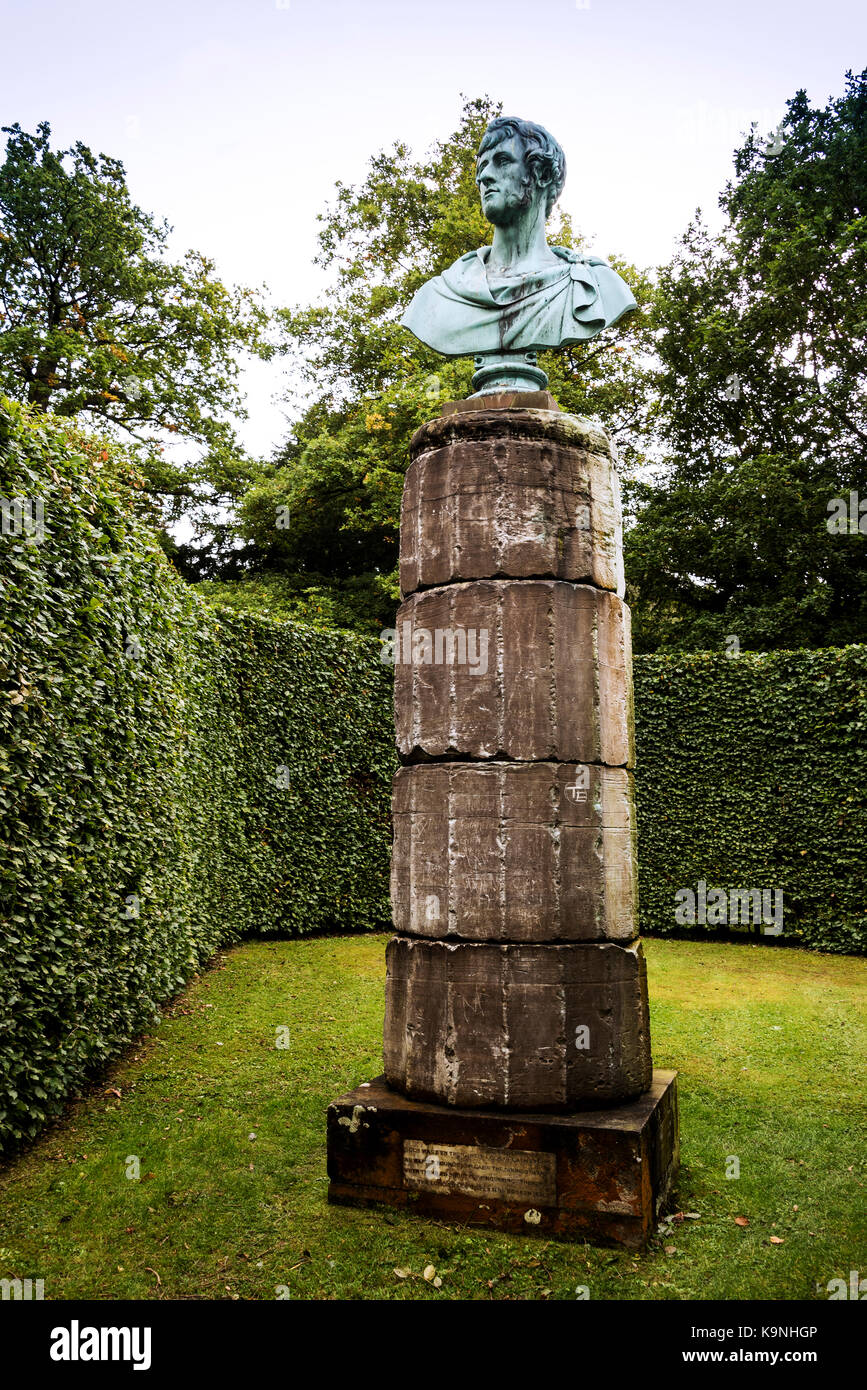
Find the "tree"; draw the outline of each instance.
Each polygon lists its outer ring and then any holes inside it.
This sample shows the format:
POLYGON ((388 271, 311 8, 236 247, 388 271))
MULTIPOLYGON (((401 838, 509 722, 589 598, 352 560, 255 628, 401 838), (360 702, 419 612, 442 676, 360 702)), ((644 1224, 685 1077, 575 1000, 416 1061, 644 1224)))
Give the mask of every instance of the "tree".
POLYGON ((719 199, 727 220, 721 235, 711 238, 698 215, 673 261, 662 273, 653 317, 659 354, 660 436, 666 463, 654 479, 633 483, 628 491, 636 522, 625 543, 637 648, 718 646, 734 635, 742 647, 817 646, 867 640, 867 591, 863 532, 828 528, 835 515, 834 501, 865 485, 863 462, 867 428, 867 72, 846 77, 845 94, 816 110, 801 90, 787 104, 786 117, 770 142, 753 129, 735 156, 734 175, 719 199))
POLYGON ((8 137, 5 162, 0 169, 0 390, 60 416, 88 416, 134 442, 152 496, 174 502, 171 516, 188 500, 238 496, 253 474, 236 437, 233 421, 245 415, 238 386, 239 351, 266 357, 273 351, 265 335, 269 319, 258 292, 225 286, 215 276, 213 262, 193 250, 177 263, 165 254, 170 227, 141 210, 130 200, 123 164, 78 142, 66 150, 52 151, 50 125, 43 121, 32 136, 16 125, 3 128, 8 137), (197 463, 171 463, 162 453, 171 437, 200 446, 197 463))
MULTIPOLYGON (((415 340, 397 321, 418 287, 471 248, 491 242, 492 228, 482 215, 475 180, 476 151, 488 121, 501 112, 498 104, 483 98, 465 101, 459 127, 419 161, 402 141, 371 159, 367 177, 359 188, 338 183, 335 203, 320 216, 318 265, 331 272, 332 284, 322 304, 282 312, 288 347, 300 356, 313 397, 269 471, 242 500, 240 525, 254 570, 300 575, 312 570, 336 583, 367 587, 370 597, 368 631, 388 625, 397 597, 396 571, 400 502, 411 434, 447 400, 471 392, 472 359, 445 359, 415 340), (289 508, 290 524, 279 526, 280 508, 289 508)), ((588 344, 539 357, 563 409, 604 416, 630 467, 640 456, 637 439, 654 411, 646 362, 652 336, 646 314, 635 314, 588 344)), ((648 276, 612 257, 643 306, 653 293, 648 276)), ((580 249, 584 242, 561 215, 548 233, 550 242, 580 249)))

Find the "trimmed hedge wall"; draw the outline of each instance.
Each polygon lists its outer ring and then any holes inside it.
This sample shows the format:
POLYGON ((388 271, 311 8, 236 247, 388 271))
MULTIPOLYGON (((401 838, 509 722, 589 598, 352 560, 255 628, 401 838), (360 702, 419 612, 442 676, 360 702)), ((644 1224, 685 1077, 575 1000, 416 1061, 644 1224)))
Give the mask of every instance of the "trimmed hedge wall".
POLYGON ((867 646, 728 655, 709 653, 635 657, 635 685, 640 919, 644 933, 675 931, 675 893, 682 888, 759 889, 783 891, 783 941, 835 952, 864 952, 867 947, 867 893, 863 882, 867 848, 867 646))
POLYGON ((269 932, 298 935, 321 930, 348 931, 383 929, 390 925, 389 858, 391 842, 390 786, 396 765, 391 707, 393 674, 379 662, 380 643, 348 633, 329 631, 220 610, 209 617, 208 652, 196 652, 206 674, 190 703, 195 753, 188 761, 185 784, 187 851, 193 876, 188 893, 200 922, 222 920, 222 940, 269 932))
MULTIPOLYGON (((220 945, 253 933, 387 928, 390 785, 394 766, 390 667, 380 663, 377 641, 210 608, 176 576, 146 523, 137 476, 119 449, 0 399, 0 499, 28 499, 44 508, 44 535, 28 534, 6 508, 0 550, 0 1148, 32 1135, 88 1077, 153 1021, 162 1005, 220 945)), ((675 892, 698 886, 784 890, 784 940, 832 951, 863 951, 867 945, 867 911, 860 864, 867 841, 865 702, 867 647, 771 654, 646 656, 635 659, 641 922, 644 933, 676 931, 675 892)))
POLYGON ((177 577, 142 518, 137 476, 116 448, 0 399, 0 498, 42 507, 45 535, 23 529, 14 509, 5 508, 0 559, 0 1144, 32 1135, 82 1082, 155 1018, 159 1008, 220 945, 249 933, 368 929, 388 923, 389 790, 394 761, 390 713, 391 671, 379 663, 377 642, 211 610, 177 577))

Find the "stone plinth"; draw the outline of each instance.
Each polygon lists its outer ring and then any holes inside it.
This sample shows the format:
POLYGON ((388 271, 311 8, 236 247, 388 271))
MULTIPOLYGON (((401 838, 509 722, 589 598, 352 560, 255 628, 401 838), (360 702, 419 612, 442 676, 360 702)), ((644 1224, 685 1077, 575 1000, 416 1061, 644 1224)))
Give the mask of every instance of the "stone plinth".
POLYGON ((402 933, 440 939, 514 942, 632 940, 637 934, 637 886, 635 880, 635 828, 632 774, 623 768, 550 762, 493 762, 430 763, 401 768, 394 778, 393 805, 392 902, 395 927, 402 933))
POLYGON ((487 577, 551 577, 622 592, 621 533, 619 491, 605 435, 556 414, 553 428, 546 417, 552 412, 506 412, 490 410, 456 418, 447 416, 423 426, 413 439, 413 458, 406 477, 401 524, 401 589, 404 596, 424 588, 487 577))
POLYGON ((655 1071, 650 1089, 629 1105, 562 1115, 449 1108, 411 1100, 389 1089, 381 1077, 340 1098, 328 1108, 329 1201, 343 1205, 399 1207, 455 1224, 640 1249, 651 1237, 678 1168, 678 1122, 675 1072, 655 1071))
POLYGON ((405 600, 398 610, 394 700, 398 751, 405 760, 459 756, 477 759, 509 758, 526 761, 598 762, 613 766, 634 764, 630 613, 624 602, 611 592, 584 585, 542 580, 482 580, 423 591, 405 600))
POLYGON ((625 947, 610 943, 524 944, 436 941, 397 935, 387 948, 386 1017, 384 1044, 385 1074, 389 1084, 409 1096, 454 1106, 568 1110, 632 1099, 648 1088, 652 1074, 645 963, 639 942, 625 947))

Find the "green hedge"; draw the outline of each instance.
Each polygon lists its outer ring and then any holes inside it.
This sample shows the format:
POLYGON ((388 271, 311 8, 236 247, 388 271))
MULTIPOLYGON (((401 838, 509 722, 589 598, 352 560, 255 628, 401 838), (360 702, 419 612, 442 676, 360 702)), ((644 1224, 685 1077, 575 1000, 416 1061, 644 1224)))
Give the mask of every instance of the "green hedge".
POLYGON ((201 919, 223 921, 223 939, 267 932, 290 934, 381 929, 390 923, 388 870, 391 839, 390 789, 396 763, 391 710, 392 671, 379 661, 380 644, 367 638, 219 610, 213 617, 205 680, 191 701, 191 723, 196 732, 196 753, 188 765, 184 791, 189 860, 195 871, 189 894, 201 919))
POLYGON ((0 498, 33 506, 31 530, 22 530, 20 512, 5 507, 0 558, 0 1144, 32 1135, 72 1091, 154 1018, 160 1007, 220 945, 250 933, 367 929, 388 923, 389 791, 393 762, 389 671, 378 660, 378 642, 211 610, 178 579, 141 516, 137 477, 116 448, 0 399, 0 498), (38 536, 37 504, 44 515, 44 536, 38 536))
POLYGON ((642 932, 666 934, 679 929, 675 919, 675 893, 684 888, 752 889, 783 890, 783 942, 838 952, 864 952, 867 947, 867 894, 863 885, 867 834, 867 646, 732 656, 707 653, 642 656, 635 659, 635 684, 640 917, 642 932))

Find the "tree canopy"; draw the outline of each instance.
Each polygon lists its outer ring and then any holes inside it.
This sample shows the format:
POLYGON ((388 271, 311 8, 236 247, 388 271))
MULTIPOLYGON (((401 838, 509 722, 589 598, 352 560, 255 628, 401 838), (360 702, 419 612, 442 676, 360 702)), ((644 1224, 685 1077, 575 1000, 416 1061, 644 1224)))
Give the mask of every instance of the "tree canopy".
POLYGON ((191 250, 178 262, 166 254, 170 227, 137 207, 130 197, 123 163, 77 142, 65 151, 52 149, 50 124, 43 121, 32 135, 17 125, 3 128, 8 137, 5 161, 0 169, 0 390, 57 415, 88 417, 132 442, 153 497, 174 502, 173 515, 203 496, 238 496, 253 474, 235 433, 235 422, 245 415, 238 382, 242 354, 269 355, 268 315, 259 292, 223 285, 210 258, 191 250), (172 462, 171 438, 194 444, 193 457, 172 462))
POLYGON ((719 647, 733 635, 745 649, 831 645, 867 639, 867 584, 861 531, 829 529, 834 500, 867 488, 863 467, 867 426, 867 71, 858 76, 847 73, 845 94, 816 109, 801 90, 790 100, 776 139, 769 143, 754 128, 734 157, 734 174, 719 199, 726 221, 720 235, 711 237, 699 215, 688 229, 673 262, 661 271, 653 319, 659 358, 657 430, 664 466, 655 480, 633 483, 629 490, 635 522, 626 539, 626 560, 638 649, 719 647))
MULTIPOLYGON (((278 311, 279 341, 260 292, 222 285, 210 260, 192 251, 176 262, 168 254, 169 227, 132 203, 121 163, 80 144, 54 152, 46 122, 32 136, 12 125, 0 177, 0 389, 59 415, 89 415, 133 441, 152 497, 200 522, 195 545, 167 546, 189 578, 206 578, 222 600, 372 632, 390 625, 396 600, 400 500, 412 433, 447 400, 469 394, 472 359, 443 359, 399 326, 400 314, 420 285, 493 235, 480 209, 475 173, 477 145, 501 105, 482 96, 465 100, 457 128, 419 157, 401 140, 372 157, 359 185, 337 184, 333 202, 320 214, 318 261, 328 283, 319 303, 278 311), (267 357, 279 349, 300 369, 296 424, 269 462, 247 459, 234 431, 244 413, 238 378, 244 354, 267 357), (179 460, 172 439, 197 448, 197 457, 179 460), (214 520, 209 505, 223 501, 237 509, 214 520)), ((761 648, 817 646, 867 640, 867 575, 863 562, 867 493, 862 464, 867 436, 867 71, 847 74, 844 93, 815 108, 802 90, 794 95, 773 141, 753 127, 734 154, 732 175, 720 196, 723 230, 712 235, 698 210, 670 264, 652 272, 628 264, 555 210, 547 230, 550 243, 604 254, 629 283, 641 309, 586 344, 539 355, 561 409, 597 418, 618 444, 627 502, 626 570, 636 649, 761 648)))

